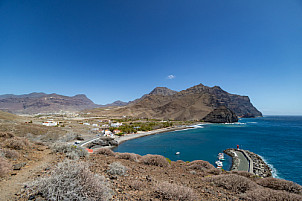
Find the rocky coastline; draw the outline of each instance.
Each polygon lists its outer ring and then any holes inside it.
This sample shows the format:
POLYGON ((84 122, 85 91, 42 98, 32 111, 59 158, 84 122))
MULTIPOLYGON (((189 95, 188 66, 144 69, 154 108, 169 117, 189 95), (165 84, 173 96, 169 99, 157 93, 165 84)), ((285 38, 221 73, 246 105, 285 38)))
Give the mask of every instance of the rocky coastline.
POLYGON ((242 152, 245 155, 247 155, 246 158, 250 163, 253 163, 250 166, 252 167, 247 170, 248 171, 260 177, 264 177, 262 178, 268 177, 272 177, 272 171, 270 167, 266 164, 260 156, 254 153, 247 150, 235 149, 231 148, 223 151, 223 152, 232 157, 232 165, 230 171, 234 171, 238 170, 240 164, 240 160, 237 154, 236 155, 236 151, 242 152))

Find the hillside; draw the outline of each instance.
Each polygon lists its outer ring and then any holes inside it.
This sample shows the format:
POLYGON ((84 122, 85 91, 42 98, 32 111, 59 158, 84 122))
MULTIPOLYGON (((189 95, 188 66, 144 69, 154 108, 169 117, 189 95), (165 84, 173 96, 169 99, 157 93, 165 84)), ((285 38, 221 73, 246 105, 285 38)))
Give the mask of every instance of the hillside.
MULTIPOLYGON (((113 108, 105 110, 103 109, 95 109, 91 111, 94 114, 113 116, 124 116, 139 117, 163 119, 182 120, 202 120, 215 109, 221 106, 225 106, 226 109, 220 109, 220 113, 223 110, 226 114, 230 110, 235 113, 238 117, 242 116, 247 117, 252 117, 263 116, 252 104, 248 96, 242 96, 234 94, 231 94, 223 90, 219 86, 210 87, 200 84, 179 92, 172 91, 166 88, 156 88, 150 93, 130 103, 124 107, 113 108)), ((233 122, 239 120, 236 118, 231 118, 225 119, 222 114, 223 119, 219 122, 233 122)), ((207 118, 206 121, 212 122, 211 118, 207 118)))
POLYGON ((67 111, 71 112, 78 111, 85 109, 89 109, 94 108, 99 106, 95 104, 83 94, 72 96, 72 97, 60 95, 53 93, 54 94, 36 93, 30 93, 32 94, 18 95, 14 95, 10 94, 6 95, 0 95, 0 109, 13 113, 20 114, 27 114, 53 112, 67 111))
POLYGON ((0 109, 0 120, 10 120, 11 121, 20 119, 20 117, 16 115, 2 111, 0 109))

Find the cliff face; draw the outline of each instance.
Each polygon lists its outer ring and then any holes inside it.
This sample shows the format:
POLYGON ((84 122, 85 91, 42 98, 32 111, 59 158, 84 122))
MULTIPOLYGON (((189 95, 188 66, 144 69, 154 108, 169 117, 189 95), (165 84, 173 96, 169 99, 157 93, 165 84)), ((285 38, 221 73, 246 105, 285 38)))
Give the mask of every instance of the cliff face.
POLYGON ((219 109, 206 118, 207 121, 214 122, 233 122, 238 120, 237 116, 247 116, 245 117, 263 116, 250 102, 249 98, 246 96, 242 96, 228 93, 217 86, 210 87, 200 84, 179 92, 172 91, 172 90, 157 88, 150 93, 143 96, 143 97, 132 102, 128 105, 124 107, 105 111, 97 111, 96 113, 100 112, 99 114, 115 116, 119 116, 124 115, 124 116, 141 117, 162 119, 181 120, 202 120, 214 110, 221 106, 225 106, 225 109, 219 109), (219 116, 222 120, 217 120, 219 116), (210 119, 211 116, 214 119, 210 119))
POLYGON ((206 122, 215 123, 228 123, 237 122, 238 120, 238 118, 236 114, 232 111, 226 107, 225 106, 221 106, 217 108, 216 108, 205 117, 202 120, 206 122))
POLYGON ((72 97, 55 94, 33 93, 32 94, 20 95, 21 96, 15 95, 3 95, 0 99, 0 109, 14 113, 18 113, 29 114, 36 113, 51 112, 68 111, 72 112, 86 109, 90 109, 98 106, 95 104, 83 94, 80 94, 72 97))

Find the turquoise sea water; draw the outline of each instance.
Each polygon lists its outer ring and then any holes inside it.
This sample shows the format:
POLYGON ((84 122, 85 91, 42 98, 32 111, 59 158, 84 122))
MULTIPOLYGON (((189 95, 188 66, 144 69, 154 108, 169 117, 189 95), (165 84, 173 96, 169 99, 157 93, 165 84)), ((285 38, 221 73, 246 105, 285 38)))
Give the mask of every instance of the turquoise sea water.
MULTIPOLYGON (((169 158, 175 161, 177 160, 190 161, 199 159, 208 161, 213 164, 217 159, 217 154, 228 148, 235 148, 237 144, 243 149, 249 150, 261 156, 273 169, 274 177, 281 178, 293 181, 302 185, 302 116, 266 116, 261 118, 247 119, 241 119, 239 124, 212 124, 204 125, 200 128, 172 132, 153 135, 140 138, 124 142, 113 151, 136 153, 141 155, 150 154, 159 154, 169 158), (180 152, 180 155, 175 155, 176 152, 180 152)), ((231 158, 227 156, 223 169, 229 170, 231 163, 231 158)))

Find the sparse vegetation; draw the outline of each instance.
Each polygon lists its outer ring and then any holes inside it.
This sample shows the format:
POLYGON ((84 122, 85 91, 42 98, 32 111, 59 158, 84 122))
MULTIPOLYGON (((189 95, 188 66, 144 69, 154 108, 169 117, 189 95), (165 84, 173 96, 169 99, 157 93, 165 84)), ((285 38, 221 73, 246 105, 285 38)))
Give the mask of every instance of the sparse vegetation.
POLYGON ((257 185, 258 184, 264 187, 270 188, 276 190, 283 190, 292 193, 301 194, 302 196, 302 186, 291 181, 284 180, 275 178, 270 178, 270 177, 268 178, 264 178, 257 181, 257 185))
POLYGON ((1 149, 0 151, 2 156, 10 159, 16 159, 20 157, 20 155, 17 151, 9 149, 1 149))
POLYGON ((58 153, 62 153, 66 154, 67 157, 71 159, 76 160, 82 157, 86 157, 88 154, 87 150, 84 148, 78 146, 65 144, 63 143, 56 143, 51 147, 53 151, 53 152, 58 153))
POLYGON ((28 195, 36 195, 41 194, 43 198, 54 201, 59 200, 73 200, 77 201, 84 200, 108 200, 112 198, 112 191, 109 187, 109 185, 103 176, 98 175, 94 174, 88 169, 87 164, 70 161, 66 161, 58 164, 58 166, 51 172, 50 176, 46 176, 38 179, 28 185, 27 191, 28 195))
POLYGON ((244 193, 249 190, 253 190, 253 189, 257 188, 257 184, 254 182, 242 176, 237 175, 233 174, 223 174, 225 175, 220 175, 203 178, 204 181, 211 182, 218 187, 222 187, 228 190, 230 190, 236 193, 244 193))
POLYGON ((108 174, 113 175, 117 175, 122 176, 126 174, 127 170, 127 168, 120 163, 118 162, 113 162, 115 163, 111 163, 109 166, 109 169, 107 171, 108 174))
POLYGON ((116 153, 116 158, 129 160, 131 161, 138 162, 141 157, 140 155, 132 153, 116 153))
POLYGON ((208 170, 215 169, 215 167, 213 165, 206 161, 200 160, 196 160, 194 161, 193 161, 189 163, 188 164, 188 168, 190 169, 197 170, 201 170, 203 171, 208 170))
POLYGON ((8 174, 11 169, 12 166, 11 165, 5 158, 1 157, 0 158, 0 177, 3 177, 8 174))
POLYGON ((144 156, 142 156, 141 161, 143 163, 148 165, 152 165, 156 166, 165 167, 169 166, 169 163, 164 156, 158 155, 152 155, 148 154, 144 156))
POLYGON ((198 198, 194 192, 191 188, 175 184, 173 184, 166 182, 159 182, 161 183, 157 183, 155 187, 155 194, 157 194, 157 198, 159 198, 162 200, 174 200, 187 201, 191 201, 198 200, 198 198))
POLYGON ((14 138, 7 139, 5 142, 5 147, 17 150, 21 150, 26 148, 30 144, 28 140, 24 138, 16 137, 12 137, 14 138))
POLYGON ((240 197, 244 199, 254 201, 254 200, 261 201, 275 200, 277 201, 282 200, 295 201, 300 201, 302 200, 302 196, 295 194, 289 193, 284 191, 280 191, 264 188, 257 188, 257 189, 250 191, 246 192, 246 193, 241 195, 240 197))
POLYGON ((232 171, 229 173, 235 174, 248 178, 256 178, 257 176, 255 174, 244 171, 232 171))
POLYGON ((115 151, 114 153, 111 149, 105 148, 99 148, 101 149, 97 149, 94 153, 96 154, 100 154, 110 156, 115 156, 115 151))

